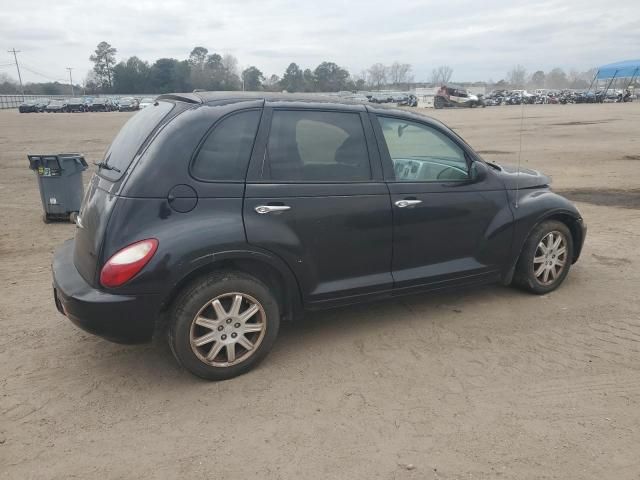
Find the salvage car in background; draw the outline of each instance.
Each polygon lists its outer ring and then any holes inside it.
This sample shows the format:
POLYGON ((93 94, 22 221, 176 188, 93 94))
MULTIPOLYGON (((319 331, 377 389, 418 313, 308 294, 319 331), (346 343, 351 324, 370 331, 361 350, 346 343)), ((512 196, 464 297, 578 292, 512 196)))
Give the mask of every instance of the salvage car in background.
POLYGON ((116 342, 149 341, 160 317, 169 320, 168 341, 178 362, 195 375, 220 381, 246 372, 266 356, 276 339, 281 319, 298 319, 303 312, 407 294, 497 282, 516 285, 538 295, 558 289, 580 255, 586 230, 580 213, 568 200, 551 191, 549 178, 535 171, 501 166, 483 160, 470 146, 442 123, 409 111, 316 96, 268 94, 206 93, 165 95, 131 118, 114 139, 91 182, 78 218, 75 239, 67 241, 55 253, 53 263, 54 300, 59 311, 83 329, 116 342))
POLYGON ((45 108, 45 112, 51 113, 53 112, 54 113, 67 112, 67 105, 66 100, 52 100, 45 108))
POLYGON ((22 113, 36 113, 41 111, 39 108, 39 104, 37 100, 28 100, 19 105, 19 112, 22 113))
POLYGON ((67 111, 70 112, 84 112, 87 110, 85 101, 81 98, 72 98, 67 101, 67 111))
POLYGON ((445 108, 465 107, 470 108, 480 106, 484 107, 485 105, 482 96, 469 93, 466 89, 446 86, 443 85, 437 92, 434 98, 434 108, 438 109, 445 108))
POLYGON ((125 98, 120 98, 118 101, 118 111, 133 111, 138 110, 138 103, 136 99, 132 97, 123 97, 125 98))
POLYGON ((402 106, 417 107, 418 105, 418 101, 417 97, 413 94, 407 94, 402 97, 397 103, 398 106, 402 106))
POLYGON ((139 104, 139 108, 142 109, 151 105, 154 105, 152 104, 156 101, 152 98, 150 97, 146 97, 141 99, 139 104))
POLYGON ((107 98, 94 98, 89 106, 89 111, 96 112, 106 112, 113 111, 115 108, 111 100, 107 98))

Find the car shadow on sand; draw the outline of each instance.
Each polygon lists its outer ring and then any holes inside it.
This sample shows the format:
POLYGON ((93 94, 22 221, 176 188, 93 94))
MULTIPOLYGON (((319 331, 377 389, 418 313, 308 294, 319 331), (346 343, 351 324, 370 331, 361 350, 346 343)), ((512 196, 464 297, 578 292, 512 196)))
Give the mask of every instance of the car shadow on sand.
MULTIPOLYGON (((359 340, 365 332, 386 329, 395 322, 401 326, 402 320, 408 316, 421 322, 434 322, 430 312, 439 318, 438 322, 442 323, 443 313, 447 322, 462 322, 471 320, 464 313, 488 299, 507 302, 522 297, 531 297, 526 293, 518 290, 497 285, 489 285, 480 287, 471 287, 452 291, 410 295, 364 304, 343 307, 317 312, 308 312, 304 317, 293 322, 283 322, 275 346, 265 360, 247 375, 254 375, 278 365, 279 372, 288 365, 293 369, 298 359, 303 360, 309 351, 321 349, 323 345, 330 345, 351 338, 354 342, 359 340)), ((170 387, 196 385, 206 381, 196 378, 177 365, 166 339, 166 324, 161 324, 151 343, 142 345, 118 345, 85 334, 88 341, 94 341, 93 349, 98 351, 90 363, 94 376, 115 376, 120 378, 124 375, 136 378, 146 378, 157 386, 164 384, 170 387)))

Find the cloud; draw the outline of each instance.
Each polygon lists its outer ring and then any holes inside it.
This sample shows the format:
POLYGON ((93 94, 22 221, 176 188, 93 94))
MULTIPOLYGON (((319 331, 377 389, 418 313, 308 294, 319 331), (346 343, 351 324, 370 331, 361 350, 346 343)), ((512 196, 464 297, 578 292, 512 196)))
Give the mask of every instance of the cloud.
MULTIPOLYGON (((221 54, 230 53, 238 57, 240 66, 256 65, 266 74, 281 74, 289 63, 294 61, 304 68, 313 68, 322 60, 334 61, 355 74, 377 62, 390 63, 396 60, 412 64, 416 80, 427 80, 431 69, 442 64, 453 66, 455 80, 498 80, 517 63, 531 71, 556 67, 584 70, 596 65, 638 56, 637 47, 640 43, 640 4, 635 0, 619 0, 614 8, 577 0, 542 0, 519 4, 506 0, 473 1, 469 0, 384 2, 380 0, 324 0, 320 3, 295 0, 169 0, 161 2, 147 0, 98 2, 94 0, 51 2, 47 0, 22 0, 0 14, 0 42, 5 48, 0 53, 0 65, 12 60, 6 50, 14 47, 21 51, 18 58, 34 70, 55 78, 65 78, 65 66, 74 67, 78 78, 91 68, 89 57, 99 42, 105 40, 118 49, 118 60, 136 55, 150 62, 162 57, 186 58, 193 47, 200 45, 221 54)), ((26 81, 39 81, 43 78, 26 70, 26 81)), ((10 68, 3 67, 2 73, 13 73, 10 68)))

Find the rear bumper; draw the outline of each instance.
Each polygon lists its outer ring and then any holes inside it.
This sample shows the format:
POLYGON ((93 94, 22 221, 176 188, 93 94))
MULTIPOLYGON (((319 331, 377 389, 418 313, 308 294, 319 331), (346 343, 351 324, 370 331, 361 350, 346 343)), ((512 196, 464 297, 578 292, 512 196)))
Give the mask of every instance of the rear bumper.
POLYGON ((142 343, 151 339, 160 307, 160 295, 116 295, 94 288, 85 281, 78 272, 73 262, 74 240, 69 240, 55 251, 52 266, 54 298, 57 309, 79 327, 88 332, 118 343, 142 343))

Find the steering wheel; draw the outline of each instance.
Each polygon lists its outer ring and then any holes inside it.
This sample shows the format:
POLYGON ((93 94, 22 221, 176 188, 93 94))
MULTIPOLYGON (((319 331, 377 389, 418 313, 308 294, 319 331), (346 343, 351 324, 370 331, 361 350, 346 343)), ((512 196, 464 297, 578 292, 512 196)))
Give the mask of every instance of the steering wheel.
MULTIPOLYGON (((443 174, 448 171, 451 170, 456 173, 462 173, 463 175, 467 175, 459 169, 455 167, 449 166, 447 166, 444 168, 437 174, 436 179, 441 180, 443 179, 443 174)), ((453 178, 453 180, 458 180, 462 178, 460 178, 453 178)), ((448 180, 452 180, 452 178, 448 178, 448 180)))

